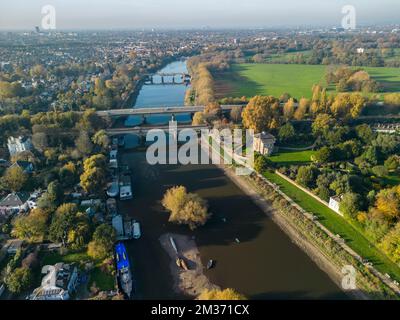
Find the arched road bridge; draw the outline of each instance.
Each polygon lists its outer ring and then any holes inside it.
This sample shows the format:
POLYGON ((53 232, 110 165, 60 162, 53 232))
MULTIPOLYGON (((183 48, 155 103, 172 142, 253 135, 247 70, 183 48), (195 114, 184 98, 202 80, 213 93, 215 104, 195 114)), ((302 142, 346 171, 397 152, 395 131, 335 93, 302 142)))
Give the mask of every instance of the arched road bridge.
MULTIPOLYGON (((139 108, 121 109, 117 109, 101 111, 96 112, 99 116, 104 117, 136 116, 157 115, 166 115, 170 114, 170 115, 194 113, 199 112, 203 112, 206 106, 175 106, 173 107, 155 107, 139 108)), ((229 111, 237 107, 243 108, 246 105, 222 105, 221 107, 222 111, 229 111)))

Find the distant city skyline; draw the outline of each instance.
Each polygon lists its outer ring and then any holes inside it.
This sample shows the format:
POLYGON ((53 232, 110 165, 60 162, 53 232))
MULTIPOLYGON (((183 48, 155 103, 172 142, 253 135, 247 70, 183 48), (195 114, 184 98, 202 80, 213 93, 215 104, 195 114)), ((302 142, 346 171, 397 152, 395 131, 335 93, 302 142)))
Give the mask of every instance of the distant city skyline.
POLYGON ((400 1, 396 0, 339 0, 335 1, 325 0, 282 0, 278 1, 262 0, 151 0, 67 0, 0 0, 0 30, 31 30, 36 26, 40 26, 42 18, 41 8, 46 5, 51 5, 56 8, 57 20, 57 29, 136 29, 167 28, 171 29, 208 27, 213 28, 287 27, 300 26, 327 26, 340 25, 343 15, 341 10, 344 5, 353 5, 357 11, 357 25, 390 24, 399 23, 400 1))

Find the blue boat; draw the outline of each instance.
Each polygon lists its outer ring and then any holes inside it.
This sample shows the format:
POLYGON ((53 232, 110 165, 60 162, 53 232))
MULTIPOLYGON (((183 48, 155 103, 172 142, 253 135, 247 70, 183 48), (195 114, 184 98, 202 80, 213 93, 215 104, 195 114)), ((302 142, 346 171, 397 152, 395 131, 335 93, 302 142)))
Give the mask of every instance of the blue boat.
POLYGON ((117 270, 117 277, 120 287, 125 294, 130 298, 132 293, 133 287, 133 282, 131 270, 129 260, 125 246, 122 242, 118 242, 115 247, 115 255, 117 270))

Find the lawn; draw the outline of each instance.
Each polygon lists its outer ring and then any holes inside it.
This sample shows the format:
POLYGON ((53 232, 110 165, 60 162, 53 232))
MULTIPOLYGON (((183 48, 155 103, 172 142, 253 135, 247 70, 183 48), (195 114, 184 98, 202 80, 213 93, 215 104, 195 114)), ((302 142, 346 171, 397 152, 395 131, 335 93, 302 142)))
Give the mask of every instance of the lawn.
POLYGON ((400 268, 383 254, 383 253, 374 246, 357 230, 343 218, 338 215, 333 211, 303 191, 274 173, 270 172, 265 173, 266 178, 280 186, 281 190, 296 202, 305 210, 318 216, 320 222, 332 232, 341 236, 351 248, 364 258, 374 263, 374 265, 378 270, 384 274, 387 273, 399 280, 400 280, 400 268))
POLYGON ((316 152, 311 150, 303 151, 285 151, 283 150, 269 157, 269 161, 270 160, 275 163, 281 165, 287 165, 306 164, 310 162, 311 162, 311 156, 316 152))
POLYGON ((111 275, 102 271, 100 267, 97 267, 91 271, 90 278, 88 285, 88 288, 92 287, 93 283, 96 283, 96 287, 98 288, 102 291, 106 291, 113 290, 115 287, 115 280, 114 276, 111 275))
POLYGON ((83 261, 88 261, 92 259, 88 257, 88 256, 86 252, 72 252, 65 255, 62 255, 56 252, 52 252, 54 253, 46 253, 41 259, 43 265, 53 265, 57 263, 61 262, 69 264, 74 263, 79 264, 83 261))
MULTIPOLYGON (((316 83, 326 87, 325 75, 327 66, 321 65, 285 64, 234 64, 229 72, 215 74, 215 89, 218 98, 229 97, 240 97, 244 96, 251 97, 257 95, 272 95, 278 97, 287 92, 296 98, 306 97, 310 99, 312 86, 316 83)), ((400 92, 400 68, 384 68, 362 67, 376 80, 384 85, 384 92, 400 92)), ((332 92, 336 92, 334 86, 327 88, 332 92)))

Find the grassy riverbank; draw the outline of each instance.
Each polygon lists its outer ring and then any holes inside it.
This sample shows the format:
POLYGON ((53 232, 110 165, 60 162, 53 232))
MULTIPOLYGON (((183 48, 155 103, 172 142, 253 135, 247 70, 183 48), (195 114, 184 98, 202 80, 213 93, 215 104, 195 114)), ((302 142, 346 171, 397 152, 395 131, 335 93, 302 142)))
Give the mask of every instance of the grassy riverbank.
POLYGON ((291 198, 305 210, 312 213, 318 217, 320 222, 332 232, 341 236, 351 248, 364 258, 372 262, 377 269, 384 274, 387 273, 399 280, 400 280, 400 268, 383 254, 381 251, 374 246, 358 231, 348 222, 338 215, 332 210, 328 208, 321 203, 292 184, 272 172, 265 172, 266 178, 280 186, 281 190, 291 198))

